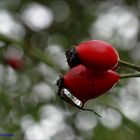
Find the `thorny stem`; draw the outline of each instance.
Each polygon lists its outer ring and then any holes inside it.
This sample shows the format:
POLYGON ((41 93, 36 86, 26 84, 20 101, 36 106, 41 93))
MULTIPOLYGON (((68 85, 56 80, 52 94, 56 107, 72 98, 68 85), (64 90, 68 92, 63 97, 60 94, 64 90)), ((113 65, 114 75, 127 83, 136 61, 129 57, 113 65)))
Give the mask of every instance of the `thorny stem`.
POLYGON ((134 64, 121 60, 119 60, 119 64, 120 66, 124 66, 132 69, 140 72, 140 66, 138 66, 134 64))

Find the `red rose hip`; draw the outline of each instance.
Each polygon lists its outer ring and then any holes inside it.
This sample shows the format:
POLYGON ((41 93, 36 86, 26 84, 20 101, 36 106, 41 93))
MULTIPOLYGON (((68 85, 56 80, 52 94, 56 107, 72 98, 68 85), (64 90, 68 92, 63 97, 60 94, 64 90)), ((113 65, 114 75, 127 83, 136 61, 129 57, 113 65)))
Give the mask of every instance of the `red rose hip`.
POLYGON ((23 59, 14 57, 10 57, 12 58, 6 58, 6 63, 14 69, 18 71, 22 70, 25 64, 23 59))
POLYGON ((88 68, 93 70, 94 71, 99 72, 103 72, 108 71, 108 70, 113 68, 117 65, 118 65, 119 56, 115 48, 110 44, 106 42, 98 40, 90 40, 92 41, 88 41, 81 43, 78 45, 66 51, 66 55, 67 61, 69 65, 71 68, 79 64, 82 64, 88 68))
POLYGON ((82 65, 79 65, 73 68, 57 81, 57 84, 59 88, 58 94, 65 100, 71 104, 77 107, 82 109, 83 108, 85 103, 90 99, 95 98, 103 94, 110 89, 117 83, 120 78, 119 74, 111 70, 101 73, 96 73, 82 65))

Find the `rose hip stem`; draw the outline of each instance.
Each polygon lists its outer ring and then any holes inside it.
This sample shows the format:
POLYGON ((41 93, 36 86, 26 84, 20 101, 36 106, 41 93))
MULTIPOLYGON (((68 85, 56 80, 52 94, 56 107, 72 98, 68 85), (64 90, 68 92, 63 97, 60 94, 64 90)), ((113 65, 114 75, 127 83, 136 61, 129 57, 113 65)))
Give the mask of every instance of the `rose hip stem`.
POLYGON ((135 73, 125 74, 120 74, 120 79, 131 78, 136 77, 140 78, 140 72, 135 73))
POLYGON ((120 66, 124 66, 132 69, 140 72, 140 66, 138 66, 134 64, 121 60, 119 60, 119 64, 120 66))

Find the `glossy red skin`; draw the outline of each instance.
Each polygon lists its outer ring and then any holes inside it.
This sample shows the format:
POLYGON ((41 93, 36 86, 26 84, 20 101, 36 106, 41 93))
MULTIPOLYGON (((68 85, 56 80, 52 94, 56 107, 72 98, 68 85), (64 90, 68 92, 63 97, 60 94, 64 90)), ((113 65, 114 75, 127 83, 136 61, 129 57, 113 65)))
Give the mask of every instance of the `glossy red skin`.
POLYGON ((118 64, 114 66, 111 70, 116 71, 120 68, 119 63, 118 64))
POLYGON ((94 98, 103 94, 110 89, 117 83, 120 78, 119 74, 111 70, 108 71, 103 73, 95 73, 91 70, 86 68, 86 67, 82 65, 78 65, 70 70, 64 77, 64 87, 68 89, 72 94, 84 103, 88 100, 94 98))
POLYGON ((19 71, 19 70, 23 69, 24 65, 24 61, 22 59, 16 58, 12 57, 14 58, 8 58, 6 59, 6 63, 14 69, 19 71))
POLYGON ((76 50, 82 64, 87 67, 97 72, 104 72, 108 70, 113 68, 114 66, 118 64, 119 56, 115 48, 110 44, 103 41, 97 40, 92 40, 90 41, 84 42, 76 46, 76 50))

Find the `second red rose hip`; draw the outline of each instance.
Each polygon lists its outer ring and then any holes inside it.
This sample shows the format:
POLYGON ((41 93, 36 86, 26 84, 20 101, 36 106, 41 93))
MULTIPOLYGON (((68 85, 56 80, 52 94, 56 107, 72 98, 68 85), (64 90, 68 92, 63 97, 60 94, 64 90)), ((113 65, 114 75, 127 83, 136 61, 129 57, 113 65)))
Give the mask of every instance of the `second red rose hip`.
POLYGON ((73 105, 79 107, 83 108, 85 102, 89 100, 99 96, 103 94, 110 89, 117 83, 120 78, 119 74, 111 70, 101 73, 96 73, 82 65, 79 65, 73 68, 62 77, 58 80, 57 84, 59 88, 59 92, 58 93, 61 97, 73 105))

